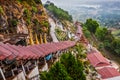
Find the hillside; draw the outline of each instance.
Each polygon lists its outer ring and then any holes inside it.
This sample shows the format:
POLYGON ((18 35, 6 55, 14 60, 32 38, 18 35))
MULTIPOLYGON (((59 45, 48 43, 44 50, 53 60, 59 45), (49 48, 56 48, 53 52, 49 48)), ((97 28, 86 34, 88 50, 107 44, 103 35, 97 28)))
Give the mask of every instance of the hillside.
MULTIPOLYGON (((61 8, 60 8, 56 5, 53 3, 49 1, 47 1, 44 5, 45 8, 49 16, 49 22, 51 26, 52 32, 49 32, 53 34, 55 31, 55 34, 58 40, 61 41, 72 39, 74 35, 75 31, 75 25, 74 27, 72 16, 68 13, 69 12, 65 10, 61 8)), ((55 38, 53 41, 57 41, 55 38)))
MULTIPOLYGON (((15 37, 20 34, 24 34, 28 35, 23 37, 27 37, 29 34, 29 37, 32 37, 32 38, 35 43, 35 39, 34 35, 35 37, 36 33, 39 40, 41 38, 39 37, 41 34, 41 37, 45 37, 47 33, 49 36, 48 31, 49 33, 49 25, 47 15, 40 0, 0 0, 0 35, 1 33, 0 38, 0 40, 3 41, 6 39, 10 40, 14 35, 15 37)), ((30 44, 29 41, 28 44, 30 44)), ((28 38, 28 39, 29 40, 30 38, 28 38)))
MULTIPOLYGON (((77 21, 73 24, 73 19, 69 12, 63 9, 48 0, 45 5, 41 4, 41 0, 0 0, 0 80, 97 80, 110 79, 119 80, 120 78, 119 67, 120 69, 120 58, 119 60, 120 52, 120 39, 118 38, 120 31, 116 31, 117 29, 110 28, 108 29, 104 27, 100 26, 99 22, 91 18, 87 19, 85 23, 77 21)), ((87 6, 90 11, 94 7, 98 8, 98 6, 87 6)), ((78 2, 74 0, 72 4, 78 2)), ((76 8, 78 12, 80 10, 76 8)), ((83 7, 84 5, 80 5, 83 7)), ((84 19, 86 18, 81 18, 84 19)))
POLYGON ((53 5, 55 4, 49 1, 47 1, 45 5, 44 5, 46 9, 58 19, 61 20, 67 20, 71 22, 72 22, 72 16, 66 11, 60 8, 55 5, 53 5))
MULTIPOLYGON (((74 21, 78 20, 79 21, 84 22, 87 20, 85 19, 92 18, 99 21, 99 22, 102 26, 111 27, 119 28, 120 26, 119 21, 120 23, 120 16, 119 18, 120 14, 119 15, 120 11, 120 1, 118 0, 81 0, 83 1, 79 0, 75 1, 73 0, 69 0, 69 2, 64 0, 60 1, 62 0, 51 0, 49 1, 54 2, 54 4, 65 10, 67 10, 72 16, 74 21)), ((44 2, 48 0, 42 0, 44 2)))

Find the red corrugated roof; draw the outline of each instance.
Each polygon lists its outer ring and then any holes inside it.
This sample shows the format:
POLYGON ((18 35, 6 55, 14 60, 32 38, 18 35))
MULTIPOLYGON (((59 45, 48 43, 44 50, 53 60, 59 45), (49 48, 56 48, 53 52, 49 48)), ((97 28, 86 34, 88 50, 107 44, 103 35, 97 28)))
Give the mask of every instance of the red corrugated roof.
POLYGON ((18 52, 20 54, 17 54, 17 59, 16 57, 17 60, 22 59, 28 59, 29 58, 28 54, 25 54, 24 51, 17 46, 8 44, 8 46, 9 46, 18 52))
POLYGON ((0 44, 0 46, 6 49, 12 53, 11 55, 11 59, 17 57, 17 55, 20 53, 9 46, 7 45, 9 44, 0 44))
POLYGON ((106 58, 101 55, 103 54, 96 52, 92 52, 94 53, 89 53, 88 52, 87 57, 92 65, 95 67, 98 67, 107 66, 111 64, 106 60, 106 58))
POLYGON ((99 74, 100 74, 102 79, 112 78, 113 77, 120 76, 120 74, 115 68, 111 67, 104 67, 104 68, 97 70, 99 74))
POLYGON ((11 52, 3 47, 1 45, 0 47, 0 59, 2 60, 6 58, 7 58, 12 55, 12 52, 11 52))
POLYGON ((17 60, 24 59, 37 59, 41 57, 44 57, 51 53, 56 52, 56 51, 66 49, 75 45, 75 42, 73 41, 64 41, 60 42, 54 43, 55 42, 51 43, 37 45, 27 46, 28 47, 22 46, 18 46, 7 44, 0 43, 0 60, 4 60, 5 58, 9 58, 7 59, 12 58, 10 59, 16 58, 17 60))
POLYGON ((27 46, 29 47, 26 47, 26 49, 34 53, 35 54, 39 56, 37 57, 43 57, 44 55, 42 51, 38 49, 34 46, 35 47, 31 46, 27 46))
POLYGON ((19 48, 20 49, 21 49, 24 54, 28 54, 29 58, 31 59, 35 59, 36 57, 36 59, 40 56, 31 51, 25 48, 27 47, 24 46, 19 48))

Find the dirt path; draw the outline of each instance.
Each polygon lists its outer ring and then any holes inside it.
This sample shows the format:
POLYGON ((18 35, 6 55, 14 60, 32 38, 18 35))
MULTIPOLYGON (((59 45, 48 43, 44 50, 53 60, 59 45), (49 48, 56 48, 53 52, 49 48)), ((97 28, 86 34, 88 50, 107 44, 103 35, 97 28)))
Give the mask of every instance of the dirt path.
POLYGON ((55 27, 56 25, 53 19, 49 17, 49 19, 48 19, 51 26, 50 30, 50 34, 53 40, 53 42, 58 42, 58 40, 55 34, 55 27))

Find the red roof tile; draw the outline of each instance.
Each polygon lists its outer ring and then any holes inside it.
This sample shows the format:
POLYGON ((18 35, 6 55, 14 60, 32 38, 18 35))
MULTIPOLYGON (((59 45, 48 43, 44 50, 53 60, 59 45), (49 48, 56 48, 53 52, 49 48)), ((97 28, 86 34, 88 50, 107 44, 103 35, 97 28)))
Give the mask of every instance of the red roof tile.
POLYGON ((10 47, 6 44, 0 44, 0 46, 6 49, 12 53, 10 56, 12 56, 9 58, 13 59, 12 58, 18 57, 16 56, 20 53, 10 47))
POLYGON ((40 52, 42 51, 38 49, 34 46, 35 47, 29 46, 27 47, 26 48, 26 49, 37 55, 39 56, 37 57, 43 57, 44 56, 43 52, 40 52))
POLYGON ((29 58, 29 54, 26 54, 26 51, 22 49, 20 49, 20 47, 13 45, 8 44, 8 46, 9 46, 18 52, 20 53, 17 55, 17 60, 22 59, 28 59, 29 58))
POLYGON ((92 65, 95 67, 98 67, 107 66, 111 64, 106 60, 106 58, 101 55, 103 54, 96 52, 92 52, 94 53, 89 53, 88 52, 87 57, 92 65))
POLYGON ((99 74, 100 74, 102 79, 112 78, 113 77, 120 76, 120 74, 115 68, 111 67, 104 67, 104 68, 97 70, 99 74))
POLYGON ((63 42, 50 43, 37 45, 33 45, 25 47, 26 46, 17 46, 8 44, 4 44, 0 43, 0 60, 5 60, 3 59, 7 58, 11 56, 11 59, 16 58, 17 60, 24 59, 37 59, 41 57, 44 57, 49 54, 56 52, 56 51, 66 49, 75 45, 75 42, 73 41, 61 41, 63 42))
POLYGON ((2 60, 8 57, 13 53, 11 52, 10 51, 5 49, 4 47, 0 46, 0 59, 2 60))

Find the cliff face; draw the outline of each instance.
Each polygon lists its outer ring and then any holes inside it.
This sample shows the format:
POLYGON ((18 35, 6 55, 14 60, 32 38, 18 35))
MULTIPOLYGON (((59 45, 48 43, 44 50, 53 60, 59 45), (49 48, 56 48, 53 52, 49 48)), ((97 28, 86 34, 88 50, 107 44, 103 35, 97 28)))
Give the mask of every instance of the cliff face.
POLYGON ((40 0, 0 0, 0 33, 8 34, 12 33, 11 34, 23 33, 24 34, 29 34, 30 31, 33 35, 35 34, 40 35, 40 34, 44 35, 44 33, 48 33, 49 30, 48 27, 49 26, 47 16, 42 4, 40 0))

